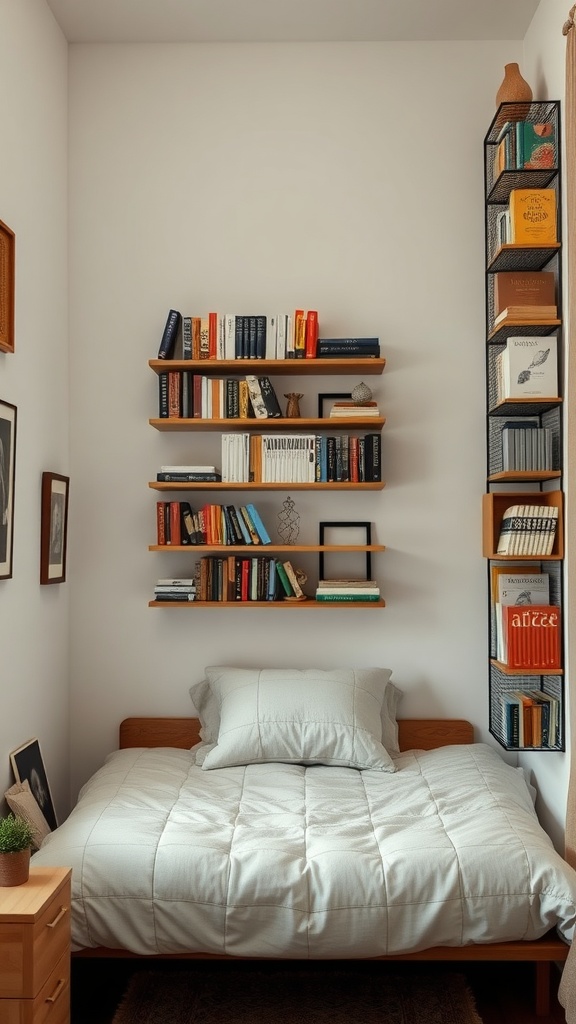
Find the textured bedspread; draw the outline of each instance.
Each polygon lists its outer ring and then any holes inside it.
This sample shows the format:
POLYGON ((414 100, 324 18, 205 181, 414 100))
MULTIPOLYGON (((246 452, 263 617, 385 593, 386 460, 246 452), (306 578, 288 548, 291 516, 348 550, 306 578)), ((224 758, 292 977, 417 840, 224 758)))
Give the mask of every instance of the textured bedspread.
POLYGON ((555 926, 566 941, 572 941, 576 917, 576 873, 559 856, 538 823, 523 776, 486 744, 401 753, 395 773, 274 763, 204 771, 195 765, 190 751, 171 749, 130 749, 115 752, 83 789, 74 812, 33 857, 33 864, 73 865, 73 948, 103 946, 129 949, 140 954, 199 951, 246 956, 296 958, 350 958, 375 956, 431 947, 536 938, 555 926))

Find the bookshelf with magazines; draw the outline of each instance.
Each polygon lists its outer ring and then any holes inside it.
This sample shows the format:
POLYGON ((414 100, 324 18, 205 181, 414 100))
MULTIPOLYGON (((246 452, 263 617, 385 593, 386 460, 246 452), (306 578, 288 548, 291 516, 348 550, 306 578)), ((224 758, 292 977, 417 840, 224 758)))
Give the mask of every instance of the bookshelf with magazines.
POLYGON ((503 103, 498 107, 484 140, 485 224, 486 420, 487 473, 482 512, 482 550, 488 566, 487 582, 489 609, 489 731, 506 750, 564 751, 563 613, 564 544, 562 347, 560 104, 556 101, 534 101, 527 103, 503 103))
MULTIPOLYGON (((177 543, 169 542, 157 531, 157 543, 149 545, 149 551, 176 554, 191 566, 183 583, 169 578, 158 580, 150 607, 181 608, 263 607, 312 609, 323 608, 383 608, 385 604, 376 581, 370 581, 370 591, 352 598, 338 594, 339 600, 316 599, 317 586, 311 572, 302 588, 295 572, 301 558, 311 566, 323 552, 350 557, 383 553, 385 545, 370 542, 334 543, 278 543, 270 537, 272 516, 261 510, 266 537, 249 543, 234 535, 232 517, 245 507, 255 509, 256 496, 245 492, 300 491, 304 490, 379 491, 383 489, 380 436, 386 417, 350 408, 350 415, 318 416, 289 417, 275 413, 231 414, 223 395, 232 390, 228 382, 264 376, 277 384, 290 376, 302 384, 313 375, 362 378, 383 374, 385 359, 375 354, 364 357, 353 353, 349 355, 275 359, 165 358, 149 359, 149 366, 159 379, 159 415, 148 421, 159 432, 220 433, 222 463, 217 467, 191 467, 205 472, 180 473, 175 480, 160 471, 148 486, 157 493, 157 516, 169 517, 168 507, 178 505, 174 521, 182 522, 182 506, 188 506, 195 515, 219 524, 211 534, 176 529, 177 543), (202 403, 201 411, 174 406, 167 416, 160 392, 167 374, 201 376, 215 404, 202 403), (281 462, 282 469, 274 471, 274 453, 284 440, 288 447, 306 447, 307 476, 297 463, 281 462), (233 450, 239 445, 247 457, 239 480, 237 462, 228 468, 226 442, 233 450), (217 397, 217 381, 224 381, 217 397), (262 452, 271 457, 266 466, 262 452)), ((277 389, 279 400, 289 384, 277 389)), ((315 408, 318 395, 311 396, 315 408)))

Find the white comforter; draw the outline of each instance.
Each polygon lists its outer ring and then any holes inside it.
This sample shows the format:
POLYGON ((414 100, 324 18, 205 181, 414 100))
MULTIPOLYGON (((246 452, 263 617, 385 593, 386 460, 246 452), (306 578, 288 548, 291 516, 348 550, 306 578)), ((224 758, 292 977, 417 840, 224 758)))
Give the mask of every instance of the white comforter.
POLYGON ((261 957, 308 958, 369 957, 431 947, 536 938, 554 926, 567 941, 573 940, 576 910, 576 873, 563 861, 538 823, 523 776, 487 745, 475 744, 399 754, 396 773, 274 763, 203 771, 188 750, 133 748, 115 752, 83 789, 74 812, 33 857, 33 864, 73 865, 73 949, 104 945, 145 954, 197 951, 261 957))

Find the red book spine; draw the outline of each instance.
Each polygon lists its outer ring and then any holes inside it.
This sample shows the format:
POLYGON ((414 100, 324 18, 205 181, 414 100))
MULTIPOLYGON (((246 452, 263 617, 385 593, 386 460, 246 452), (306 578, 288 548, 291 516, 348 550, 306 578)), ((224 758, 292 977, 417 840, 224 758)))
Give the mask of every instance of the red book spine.
POLYGON ((242 559, 241 582, 241 601, 249 601, 250 577, 250 559, 242 559))
POLYGON ((181 545, 181 522, 180 501, 171 501, 169 504, 170 526, 171 545, 181 545))
POLYGON ((209 358, 213 359, 217 358, 218 331, 217 312, 210 312, 208 317, 209 339, 209 358))
POLYGON ((156 508, 157 514, 157 545, 166 545, 165 518, 165 511, 166 503, 163 501, 159 501, 156 508))
POLYGON ((305 338, 305 358, 316 358, 317 354, 318 326, 318 313, 314 310, 309 310, 306 317, 305 338))

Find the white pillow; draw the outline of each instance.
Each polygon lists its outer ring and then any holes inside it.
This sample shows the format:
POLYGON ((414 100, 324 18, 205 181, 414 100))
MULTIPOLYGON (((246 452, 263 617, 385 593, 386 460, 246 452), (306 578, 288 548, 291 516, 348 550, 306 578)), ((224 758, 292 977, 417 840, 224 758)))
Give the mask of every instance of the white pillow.
POLYGON ((393 772, 396 767, 381 742, 382 732, 381 713, 390 672, 380 669, 334 669, 330 670, 250 669, 214 666, 206 668, 206 680, 190 690, 202 724, 202 738, 212 745, 197 752, 196 760, 204 769, 275 761, 305 764, 323 764, 393 772))

